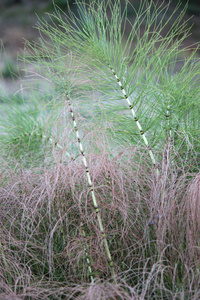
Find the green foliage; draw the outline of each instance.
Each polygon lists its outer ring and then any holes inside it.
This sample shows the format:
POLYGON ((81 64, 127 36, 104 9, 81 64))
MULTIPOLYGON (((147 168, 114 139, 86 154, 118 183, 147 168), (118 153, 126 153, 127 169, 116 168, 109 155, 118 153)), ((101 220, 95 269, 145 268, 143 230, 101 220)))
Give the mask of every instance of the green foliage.
POLYGON ((44 142, 44 134, 45 130, 44 125, 44 121, 42 122, 41 116, 40 112, 36 106, 34 109, 33 105, 22 103, 24 104, 17 104, 19 97, 13 97, 12 102, 10 98, 4 105, 3 114, 1 121, 1 134, 0 141, 2 154, 6 152, 19 161, 20 160, 26 166, 32 167, 34 165, 41 164, 42 160, 44 160, 44 153, 48 149, 44 142))
POLYGON ((13 79, 17 77, 19 75, 18 72, 16 65, 16 62, 15 62, 11 60, 8 61, 7 60, 2 70, 1 71, 1 76, 5 79, 13 79))
POLYGON ((51 18, 52 26, 41 20, 38 28, 42 34, 51 39, 51 44, 47 43, 44 37, 41 45, 32 46, 32 54, 38 58, 44 68, 42 71, 45 77, 52 81, 63 102, 66 92, 70 95, 71 101, 82 101, 81 107, 87 100, 90 110, 94 109, 95 120, 100 121, 99 104, 101 111, 103 105, 104 116, 115 128, 115 138, 120 138, 122 132, 128 133, 122 135, 123 142, 141 143, 143 132, 146 136, 149 144, 157 150, 163 147, 169 133, 175 147, 178 150, 180 145, 175 137, 180 135, 183 142, 180 147, 185 147, 185 152, 191 145, 195 145, 194 152, 199 150, 199 83, 199 63, 195 57, 195 52, 191 54, 190 58, 184 62, 180 72, 175 71, 176 63, 184 49, 179 48, 188 34, 186 23, 182 21, 184 10, 180 14, 176 8, 173 15, 176 19, 166 35, 162 38, 162 32, 170 20, 164 21, 168 6, 155 7, 151 4, 143 4, 136 16, 133 24, 129 24, 126 14, 129 2, 123 11, 119 1, 99 1, 87 5, 82 2, 77 4, 79 14, 78 18, 70 11, 69 16, 62 18, 59 9, 51 18), (134 120, 138 120, 142 128, 142 132, 136 128, 134 120), (132 27, 125 41, 126 26, 132 27), (90 94, 94 92, 99 93, 95 100, 90 94), (134 121, 130 113, 130 103, 133 111, 134 121), (46 61, 39 59, 42 57, 49 57, 46 61))
POLYGON ((32 94, 21 104, 14 98, 4 104, 1 125, 1 145, 3 156, 18 162, 24 160, 24 164, 5 172, 1 197, 2 219, 1 252, 5 257, 1 278, 8 278, 22 290, 21 286, 28 286, 32 293, 25 292, 27 297, 44 297, 56 299, 60 297, 94 299, 101 293, 103 299, 155 299, 190 298, 199 296, 199 205, 200 107, 199 103, 200 88, 199 84, 200 66, 194 50, 177 73, 176 65, 185 50, 181 46, 189 31, 183 18, 186 7, 180 14, 178 6, 170 17, 175 22, 163 37, 163 33, 170 20, 166 18, 168 5, 143 1, 137 12, 128 0, 123 8, 121 1, 83 1, 76 1, 78 16, 70 10, 66 16, 58 7, 53 15, 49 15, 50 23, 42 19, 37 26, 41 36, 40 42, 33 44, 27 43, 26 62, 32 65, 27 70, 38 82, 33 84, 32 94), (135 18, 132 24, 129 19, 130 11, 134 12, 135 18), (19 284, 15 282, 20 271, 23 275, 19 284), (48 292, 40 286, 46 282, 48 292), (42 88, 40 95, 34 91, 42 88), (107 279, 115 281, 110 286, 107 279), (79 282, 84 282, 83 287, 78 287, 79 282), (43 163, 48 159, 48 167, 43 163), (103 289, 98 280, 103 281, 103 289), (16 257, 18 262, 15 269, 16 257))

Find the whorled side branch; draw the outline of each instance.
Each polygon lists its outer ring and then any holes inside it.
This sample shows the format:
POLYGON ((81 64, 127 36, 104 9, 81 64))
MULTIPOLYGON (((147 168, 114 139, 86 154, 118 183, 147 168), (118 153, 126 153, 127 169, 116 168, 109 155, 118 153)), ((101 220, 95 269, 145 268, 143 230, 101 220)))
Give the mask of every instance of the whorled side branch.
POLYGON ((109 265, 111 270, 111 274, 115 282, 116 282, 116 276, 114 268, 114 264, 112 260, 111 254, 109 248, 108 243, 104 229, 102 221, 100 214, 100 210, 98 206, 97 200, 94 192, 94 188, 92 184, 91 178, 87 162, 84 152, 82 143, 81 142, 81 141, 78 130, 73 111, 71 107, 71 103, 67 93, 66 95, 66 98, 70 113, 73 121, 73 125, 75 130, 77 139, 82 157, 83 162, 85 167, 88 184, 92 198, 94 209, 94 210, 96 214, 98 224, 101 234, 103 241, 106 254, 108 262, 109 265))

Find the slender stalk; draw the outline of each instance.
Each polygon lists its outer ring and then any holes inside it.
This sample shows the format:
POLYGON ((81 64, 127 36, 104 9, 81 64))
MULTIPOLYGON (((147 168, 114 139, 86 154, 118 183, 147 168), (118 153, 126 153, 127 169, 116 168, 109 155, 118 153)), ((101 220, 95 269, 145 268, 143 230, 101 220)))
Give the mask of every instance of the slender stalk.
POLYGON ((7 263, 4 252, 3 247, 1 241, 0 242, 0 250, 1 254, 5 269, 7 269, 7 263))
MULTIPOLYGON (((94 283, 94 278, 92 274, 92 268, 90 259, 87 251, 87 247, 85 242, 86 232, 85 234, 84 224, 85 223, 81 222, 81 233, 83 237, 83 243, 85 256, 88 267, 89 275, 91 282, 92 283, 94 283)), ((48 136, 43 135, 43 138, 47 139, 48 141, 53 142, 53 141, 51 137, 46 137, 48 136)), ((55 145, 58 148, 62 150, 63 150, 63 148, 60 144, 56 142, 55 145)), ((65 150, 65 155, 69 157, 70 157, 70 154, 66 151, 65 150)))
POLYGON ((84 249, 85 256, 88 267, 89 275, 91 282, 92 283, 94 283, 94 278, 92 274, 92 270, 91 263, 87 250, 87 247, 85 242, 86 232, 85 234, 84 224, 85 223, 81 222, 81 233, 83 237, 83 241, 84 249))
POLYGON ((92 198, 95 214, 96 212, 96 217, 103 241, 106 254, 108 263, 110 267, 112 277, 113 277, 115 283, 117 282, 116 280, 116 276, 114 268, 114 263, 113 263, 111 255, 103 225, 101 216, 100 215, 100 211, 96 197, 94 192, 94 188, 92 184, 91 178, 88 166, 83 147, 79 134, 78 130, 73 111, 71 107, 71 103, 67 93, 66 96, 67 103, 69 107, 69 111, 71 115, 73 121, 73 125, 75 130, 77 139, 82 157, 83 162, 85 167, 88 184, 92 198))
POLYGON ((165 117, 167 124, 166 128, 166 132, 167 138, 169 138, 171 141, 171 136, 172 134, 170 124, 170 119, 171 115, 170 110, 170 105, 168 105, 166 111, 165 117))
POLYGON ((8 279, 10 286, 12 284, 12 280, 9 274, 8 270, 8 266, 6 258, 4 253, 3 246, 0 240, 0 251, 2 258, 5 270, 7 271, 8 279))
POLYGON ((158 169, 154 155, 151 149, 148 141, 137 116, 136 115, 135 111, 124 88, 122 83, 117 74, 110 64, 108 62, 108 66, 112 72, 115 77, 118 84, 123 94, 125 100, 126 100, 130 110, 133 116, 134 121, 135 121, 138 128, 140 134, 148 150, 148 152, 152 162, 155 169, 156 175, 159 176, 159 169, 158 169))

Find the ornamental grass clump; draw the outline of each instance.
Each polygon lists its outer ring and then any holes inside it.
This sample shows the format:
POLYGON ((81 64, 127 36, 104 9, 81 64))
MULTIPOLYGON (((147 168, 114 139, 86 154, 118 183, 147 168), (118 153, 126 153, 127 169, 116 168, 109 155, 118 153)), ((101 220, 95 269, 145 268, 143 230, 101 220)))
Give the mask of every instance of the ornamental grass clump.
POLYGON ((184 12, 177 7, 169 17, 168 11, 169 5, 154 5, 153 1, 142 3, 137 12, 128 0, 123 7, 120 1, 97 1, 76 1, 77 14, 69 9, 66 15, 56 7, 54 15, 49 15, 50 22, 41 19, 37 26, 41 37, 39 43, 27 43, 25 61, 28 65, 26 74, 31 78, 34 92, 27 106, 19 105, 16 111, 8 110, 3 119, 1 144, 2 154, 1 166, 2 172, 1 197, 1 238, 0 250, 2 257, 0 273, 2 280, 0 287, 2 295, 12 294, 33 299, 108 299, 174 299, 179 298, 198 299, 200 287, 199 232, 199 165, 200 149, 199 138, 200 114, 199 97, 199 63, 193 51, 177 73, 176 65, 186 50, 181 46, 190 31, 183 20, 184 12), (28 112, 32 105, 34 109, 32 114, 28 112), (24 117, 20 119, 20 108, 24 117), (172 18, 173 24, 167 27, 172 18))
MULTIPOLYGON (((190 299, 199 294, 199 243, 198 218, 191 218, 194 213, 194 207, 198 207, 198 198, 195 198, 196 192, 191 196, 191 189, 195 184, 198 193, 198 177, 183 171, 181 176, 174 178, 174 172, 168 170, 162 187, 158 185, 155 172, 147 163, 144 167, 143 162, 148 161, 148 156, 144 155, 142 163, 140 159, 140 149, 131 147, 111 160, 106 153, 88 154, 88 160, 96 196, 101 206, 101 215, 117 277, 117 283, 116 288, 110 280, 110 270, 104 250, 104 246, 91 199, 84 174, 84 167, 81 157, 66 165, 58 163, 55 169, 43 169, 40 173, 23 169, 19 166, 14 170, 8 168, 3 175, 4 186, 1 190, 1 239, 7 266, 1 261, 1 275, 2 279, 1 292, 11 289, 18 296, 22 295, 40 299, 57 293, 68 297, 72 294, 76 295, 78 299, 90 290, 98 289, 99 284, 105 285, 106 292, 112 284, 111 292, 117 295, 119 286, 124 289, 124 299, 136 295, 148 299, 153 294, 157 297, 170 299, 174 295, 184 295, 190 299), (158 201, 164 191, 168 201, 167 208, 158 201), (156 215, 160 216, 157 223, 149 225, 156 215), (88 270, 88 257, 92 273, 88 270), (94 281, 90 287, 91 275, 94 281)), ((164 181, 164 173, 160 172, 164 181)))

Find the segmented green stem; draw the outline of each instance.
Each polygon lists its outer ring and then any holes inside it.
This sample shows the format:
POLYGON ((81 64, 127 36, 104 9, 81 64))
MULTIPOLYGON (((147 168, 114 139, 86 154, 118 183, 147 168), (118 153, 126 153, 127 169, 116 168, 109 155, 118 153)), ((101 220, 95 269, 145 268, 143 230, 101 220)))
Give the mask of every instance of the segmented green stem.
MULTIPOLYGON (((90 259, 87 251, 87 247, 85 241, 86 234, 84 229, 84 225, 82 221, 81 223, 81 233, 83 237, 83 243, 85 256, 88 267, 89 275, 91 282, 94 283, 94 278, 92 274, 92 269, 90 259)), ((62 150, 63 150, 63 148, 59 143, 55 142, 54 145, 58 148, 62 150)), ((46 137, 48 136, 43 135, 43 138, 49 140, 47 141, 53 142, 53 141, 51 137, 46 137)), ((65 155, 69 157, 70 157, 70 154, 66 151, 65 150, 65 155)))
POLYGON ((5 269, 7 273, 8 279, 10 286, 12 284, 12 280, 10 275, 8 271, 8 266, 6 258, 4 253, 3 246, 0 240, 0 254, 1 254, 4 266, 5 269))
POLYGON ((168 125, 167 131, 166 129, 167 134, 171 140, 171 136, 172 132, 171 134, 170 119, 171 115, 170 111, 170 107, 168 104, 165 116, 167 123, 167 127, 168 125))
POLYGON ((88 184, 92 198, 94 209, 101 234, 103 241, 106 254, 108 263, 110 267, 111 271, 111 274, 116 284, 116 276, 114 268, 114 264, 112 260, 111 254, 109 248, 108 243, 104 229, 102 221, 100 214, 100 210, 98 206, 97 200, 94 192, 94 188, 92 184, 91 178, 87 162, 84 152, 83 145, 82 145, 78 130, 73 111, 71 107, 71 103, 69 98, 67 94, 66 93, 66 97, 69 108, 70 113, 73 121, 73 125, 75 130, 77 139, 82 157, 83 162, 85 167, 88 184))
POLYGON ((0 251, 4 265, 4 266, 7 271, 8 265, 7 267, 7 262, 5 256, 2 244, 0 241, 0 251))
POLYGON ((88 267, 89 275, 92 283, 94 283, 94 278, 92 274, 92 270, 91 263, 87 250, 87 245, 86 247, 85 239, 86 235, 83 222, 81 222, 81 233, 83 237, 83 241, 84 249, 85 256, 88 267))
POLYGON ((147 139, 144 131, 143 130, 138 118, 136 115, 135 111, 124 88, 122 83, 117 74, 110 64, 108 62, 108 66, 112 72, 115 77, 118 84, 123 94, 124 98, 127 102, 130 110, 133 116, 134 121, 135 121, 138 128, 140 134, 148 150, 148 152, 154 167, 157 175, 159 175, 159 172, 154 155, 151 149, 147 139))

